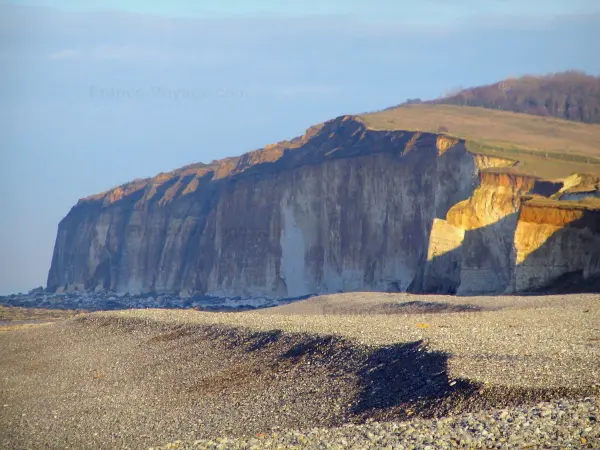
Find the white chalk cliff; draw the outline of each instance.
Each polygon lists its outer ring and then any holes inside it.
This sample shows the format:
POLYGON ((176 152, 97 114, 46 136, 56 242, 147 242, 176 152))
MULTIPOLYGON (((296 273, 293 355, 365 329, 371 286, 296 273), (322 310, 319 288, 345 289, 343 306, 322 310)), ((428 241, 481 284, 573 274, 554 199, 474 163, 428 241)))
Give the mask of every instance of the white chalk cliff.
POLYGON ((565 201, 538 199, 557 193, 563 185, 503 171, 515 161, 470 153, 462 140, 430 133, 370 130, 358 117, 343 116, 310 129, 302 137, 207 165, 197 164, 149 179, 139 180, 79 201, 60 223, 47 286, 53 290, 109 290, 119 292, 187 292, 222 297, 256 297, 283 298, 355 290, 437 292, 466 294, 510 292, 543 289, 565 276, 585 280, 600 276, 600 216, 598 211, 565 201))

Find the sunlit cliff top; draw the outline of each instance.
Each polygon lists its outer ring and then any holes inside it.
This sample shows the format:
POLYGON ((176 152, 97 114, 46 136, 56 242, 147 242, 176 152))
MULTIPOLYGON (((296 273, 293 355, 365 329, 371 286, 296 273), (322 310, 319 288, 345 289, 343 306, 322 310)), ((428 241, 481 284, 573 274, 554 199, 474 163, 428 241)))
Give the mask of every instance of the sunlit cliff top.
POLYGON ((481 167, 482 171, 503 172, 550 180, 565 181, 565 192, 583 192, 597 189, 600 172, 600 125, 584 124, 553 118, 464 106, 440 105, 405 105, 393 109, 357 116, 342 116, 309 128, 302 136, 272 144, 236 157, 225 158, 208 164, 197 163, 149 178, 135 180, 105 192, 87 197, 79 202, 102 201, 109 204, 143 190, 143 198, 150 199, 160 190, 161 201, 167 202, 175 196, 193 192, 204 182, 222 179, 245 173, 265 173, 288 169, 306 164, 313 164, 340 157, 350 157, 360 154, 378 151, 365 136, 370 132, 385 134, 401 133, 407 141, 406 148, 433 145, 447 147, 464 140, 467 150, 476 154, 503 159, 507 164, 494 164, 489 168, 481 167))

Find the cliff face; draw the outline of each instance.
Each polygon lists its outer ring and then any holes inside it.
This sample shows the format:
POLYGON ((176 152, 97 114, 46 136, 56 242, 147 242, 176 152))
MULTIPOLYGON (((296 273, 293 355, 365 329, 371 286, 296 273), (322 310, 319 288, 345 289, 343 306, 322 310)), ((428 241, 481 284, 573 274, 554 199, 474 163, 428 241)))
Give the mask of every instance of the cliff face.
POLYGON ((523 207, 515 233, 515 291, 534 290, 540 286, 552 287, 556 280, 563 280, 584 286, 587 280, 597 279, 600 275, 600 209, 590 209, 586 205, 578 204, 569 205, 564 203, 559 204, 535 200, 526 203, 523 207))
POLYGON ((431 236, 429 264, 437 274, 446 274, 446 280, 442 283, 428 271, 426 290, 464 294, 473 294, 503 292, 512 279, 511 263, 514 259, 513 244, 514 231, 516 227, 518 212, 521 206, 521 195, 530 191, 534 183, 530 178, 502 173, 480 172, 479 177, 479 185, 470 198, 454 205, 449 211, 445 221, 439 220, 434 225, 431 236), (438 240, 443 240, 448 234, 447 229, 453 229, 453 256, 448 255, 448 250, 444 249, 438 250, 438 240), (454 275, 448 277, 449 272, 454 275), (460 240, 455 239, 460 235, 460 240))
POLYGON ((549 289, 570 277, 578 278, 581 284, 600 275, 600 203, 580 204, 572 202, 549 200, 548 197, 560 195, 562 184, 538 180, 532 177, 507 173, 481 172, 479 185, 470 198, 453 206, 449 211, 445 220, 436 219, 433 224, 426 267, 424 291, 468 295, 524 292, 549 289))
MULTIPOLYGON (((559 272, 535 280, 518 270, 520 256, 552 235, 549 227, 535 231, 540 237, 534 243, 524 244, 527 219, 520 220, 521 195, 542 190, 555 191, 561 188, 535 179, 488 171, 512 165, 514 161, 485 157, 468 152, 462 140, 426 133, 369 130, 358 118, 344 116, 308 130, 302 137, 207 165, 194 165, 150 179, 135 181, 110 191, 81 200, 60 223, 48 283, 50 289, 100 289, 121 292, 189 292, 225 297, 298 297, 311 294, 353 290, 475 292, 495 292, 540 286, 559 272)), ((599 252, 598 229, 587 231, 594 240, 586 260, 567 254, 574 267, 583 264, 589 273, 597 269, 599 252)), ((557 246, 565 246, 581 235, 567 235, 557 246)), ((555 249, 559 261, 563 253, 555 249)))

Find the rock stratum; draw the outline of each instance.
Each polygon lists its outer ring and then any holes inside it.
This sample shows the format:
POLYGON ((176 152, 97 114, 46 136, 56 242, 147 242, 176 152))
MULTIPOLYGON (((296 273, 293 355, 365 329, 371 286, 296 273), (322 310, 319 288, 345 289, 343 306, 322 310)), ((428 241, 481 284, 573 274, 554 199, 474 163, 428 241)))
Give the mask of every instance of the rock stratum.
POLYGON ((60 223, 47 284, 50 291, 174 292, 232 298, 291 298, 346 291, 431 292, 469 295, 537 291, 569 286, 576 290, 595 285, 600 277, 600 211, 597 178, 574 175, 564 179, 547 180, 513 170, 517 161, 468 151, 464 139, 436 133, 371 129, 360 116, 343 116, 309 129, 303 136, 236 157, 206 164, 195 164, 148 179, 134 181, 104 193, 81 199, 60 223))

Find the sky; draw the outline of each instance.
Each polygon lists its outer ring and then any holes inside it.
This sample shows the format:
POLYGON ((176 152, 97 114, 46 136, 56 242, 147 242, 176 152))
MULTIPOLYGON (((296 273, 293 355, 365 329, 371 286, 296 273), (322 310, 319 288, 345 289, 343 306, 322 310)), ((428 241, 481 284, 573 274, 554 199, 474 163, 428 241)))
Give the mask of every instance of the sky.
POLYGON ((600 76, 600 4, 595 0, 519 0, 426 0, 415 2, 393 0, 284 2, 280 1, 143 1, 25 0, 0 3, 0 271, 0 295, 26 291, 46 283, 58 224, 78 199, 137 178, 151 176, 194 162, 205 162, 236 155, 302 134, 307 127, 338 116, 377 110, 414 98, 431 99, 454 89, 492 83, 511 76, 576 69, 600 76))

